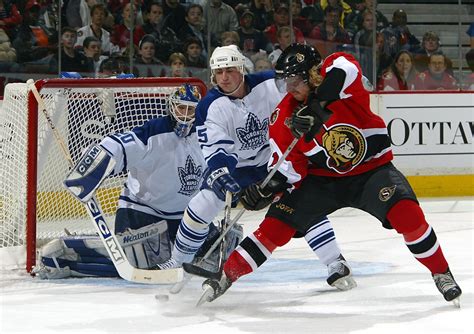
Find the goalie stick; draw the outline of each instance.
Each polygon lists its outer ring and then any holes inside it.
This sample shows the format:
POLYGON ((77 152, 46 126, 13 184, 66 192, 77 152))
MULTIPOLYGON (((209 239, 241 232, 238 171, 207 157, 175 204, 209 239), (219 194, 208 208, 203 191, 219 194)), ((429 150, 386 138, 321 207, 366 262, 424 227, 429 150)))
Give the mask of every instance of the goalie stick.
MULTIPOLYGON (((242 208, 230 222, 225 229, 202 258, 196 264, 187 263, 183 263, 183 268, 187 274, 185 276, 183 280, 170 288, 170 293, 175 294, 179 293, 190 280, 194 276, 199 276, 207 278, 211 278, 220 277, 221 271, 215 272, 209 271, 201 267, 200 264, 209 257, 212 252, 219 246, 221 242, 232 228, 239 220, 245 212, 246 208, 242 208)), ((261 184, 261 187, 265 187, 270 181, 281 165, 290 153, 298 141, 299 138, 294 138, 290 144, 261 184)))
MULTIPOLYGON (((176 283, 183 279, 184 273, 182 268, 163 270, 144 270, 133 267, 129 262, 123 250, 116 237, 108 225, 99 203, 94 196, 91 199, 83 203, 93 223, 95 228, 109 255, 120 277, 126 280, 139 283, 156 284, 176 283)), ((70 167, 74 167, 74 162, 70 154, 64 141, 61 137, 46 107, 45 103, 38 90, 33 79, 29 79, 27 83, 37 102, 53 134, 55 139, 70 167)))

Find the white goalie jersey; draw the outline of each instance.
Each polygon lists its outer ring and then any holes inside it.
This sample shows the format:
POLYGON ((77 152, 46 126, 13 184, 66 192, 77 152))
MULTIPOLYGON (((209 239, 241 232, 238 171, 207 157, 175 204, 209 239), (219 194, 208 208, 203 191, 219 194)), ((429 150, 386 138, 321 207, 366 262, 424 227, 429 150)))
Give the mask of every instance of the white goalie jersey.
POLYGON ((142 126, 125 133, 118 133, 105 137, 100 144, 115 158, 116 164, 113 174, 128 172, 127 180, 119 199, 118 208, 129 208, 165 219, 181 219, 185 209, 190 199, 200 188, 202 175, 205 168, 205 162, 198 144, 195 131, 185 138, 180 138, 174 133, 172 121, 170 115, 149 121, 142 126))

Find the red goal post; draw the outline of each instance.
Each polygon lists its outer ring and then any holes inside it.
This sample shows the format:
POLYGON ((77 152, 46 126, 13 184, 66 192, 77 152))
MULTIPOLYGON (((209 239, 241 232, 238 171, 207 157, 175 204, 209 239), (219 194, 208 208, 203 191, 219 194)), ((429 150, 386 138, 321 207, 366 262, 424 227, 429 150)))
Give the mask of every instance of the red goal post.
MULTIPOLYGON (((6 85, 3 104, 0 110, 0 268, 17 268, 25 266, 29 272, 36 263, 37 247, 54 238, 67 234, 94 234, 94 228, 83 206, 63 189, 62 182, 69 169, 68 165, 32 93, 25 82, 6 85)), ((201 80, 194 78, 138 78, 134 79, 58 79, 40 80, 35 83, 56 128, 65 142, 74 161, 78 159, 86 147, 101 140, 106 134, 127 131, 153 118, 165 115, 168 95, 174 88, 184 83, 196 85, 204 97, 206 86, 201 80)), ((108 179, 97 191, 97 197, 112 227, 116 205, 125 174, 108 179)))

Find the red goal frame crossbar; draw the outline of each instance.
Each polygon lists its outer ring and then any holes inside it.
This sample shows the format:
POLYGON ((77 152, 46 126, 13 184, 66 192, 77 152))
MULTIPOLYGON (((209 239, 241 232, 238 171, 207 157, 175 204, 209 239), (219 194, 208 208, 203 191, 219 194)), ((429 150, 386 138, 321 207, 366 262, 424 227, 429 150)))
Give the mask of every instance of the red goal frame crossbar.
MULTIPOLYGON (((38 132, 38 121, 39 115, 38 104, 31 90, 28 95, 28 121, 27 165, 26 216, 26 268, 27 272, 31 272, 36 263, 36 235, 37 231, 36 227, 37 219, 36 215, 37 209, 37 174, 38 132)), ((176 87, 182 84, 187 83, 198 87, 202 97, 207 93, 207 87, 203 81, 197 78, 172 78, 165 77, 161 78, 140 78, 118 79, 113 78, 95 79, 46 79, 35 82, 36 87, 40 93, 43 88, 83 88, 92 87, 96 88, 105 87, 115 88, 146 87, 176 87)))

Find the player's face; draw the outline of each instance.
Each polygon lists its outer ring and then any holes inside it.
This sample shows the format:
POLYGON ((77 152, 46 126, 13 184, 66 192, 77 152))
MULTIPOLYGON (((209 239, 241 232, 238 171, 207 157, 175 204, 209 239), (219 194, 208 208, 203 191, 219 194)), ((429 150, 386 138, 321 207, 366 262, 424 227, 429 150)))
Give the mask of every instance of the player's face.
POLYGON ((175 117, 180 121, 184 122, 188 122, 193 120, 195 115, 195 107, 182 104, 180 104, 176 106, 175 113, 175 117))
POLYGON ((297 101, 303 102, 307 97, 309 93, 310 89, 308 85, 306 84, 301 76, 298 75, 296 76, 289 77, 285 79, 286 87, 287 92, 291 94, 297 101))
POLYGON ((237 67, 231 67, 227 68, 214 69, 215 80, 220 89, 225 93, 230 93, 235 91, 240 84, 243 79, 242 75, 237 67))

